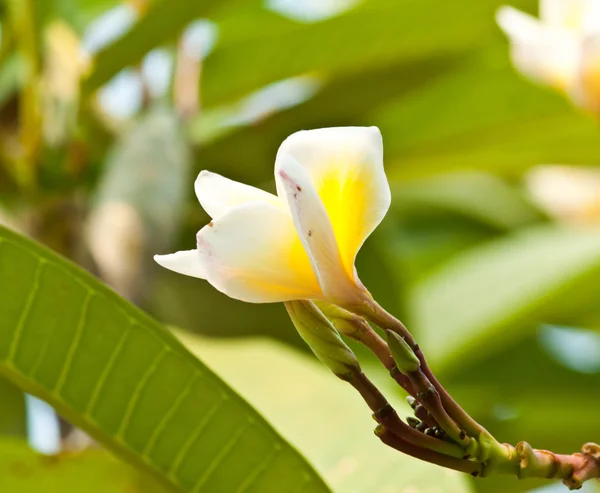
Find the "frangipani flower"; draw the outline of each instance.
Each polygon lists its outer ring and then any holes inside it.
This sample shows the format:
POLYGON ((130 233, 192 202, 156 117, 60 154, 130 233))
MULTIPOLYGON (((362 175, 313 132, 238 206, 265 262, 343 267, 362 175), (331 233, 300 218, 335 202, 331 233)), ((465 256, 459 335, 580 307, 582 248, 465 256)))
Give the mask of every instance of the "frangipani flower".
POLYGON ((552 218, 569 224, 592 225, 600 223, 600 171, 595 167, 552 165, 544 165, 532 169, 525 177, 526 190, 533 201, 552 218))
POLYGON ((506 5, 498 10, 497 22, 510 39, 512 47, 512 59, 515 66, 526 76, 540 83, 548 85, 569 95, 576 103, 593 111, 600 111, 600 0, 540 0, 540 20, 506 5))
POLYGON ((195 188, 200 203, 213 220, 197 234, 197 249, 154 257, 160 265, 179 273, 208 280, 215 288, 233 298, 258 303, 308 299, 325 300, 345 306, 362 303, 366 291, 356 275, 354 260, 363 243, 384 217, 390 205, 390 189, 384 172, 382 138, 377 127, 341 127, 296 132, 283 142, 276 156, 275 171, 277 196, 204 170, 197 177, 195 188))

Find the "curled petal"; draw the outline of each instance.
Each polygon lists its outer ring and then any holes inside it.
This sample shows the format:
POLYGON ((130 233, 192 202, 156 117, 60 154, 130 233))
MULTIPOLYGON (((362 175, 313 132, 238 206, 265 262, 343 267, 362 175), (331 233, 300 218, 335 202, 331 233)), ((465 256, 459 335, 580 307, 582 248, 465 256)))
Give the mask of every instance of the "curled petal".
POLYGON ((207 274, 207 280, 220 291, 229 296, 246 302, 263 303, 302 299, 321 299, 323 296, 307 255, 299 239, 288 211, 281 207, 262 202, 252 202, 231 209, 201 230, 197 236, 198 249, 207 274))
POLYGON ((280 164, 278 172, 278 179, 282 195, 286 198, 298 233, 310 260, 324 294, 329 299, 344 304, 355 297, 357 282, 353 265, 349 271, 344 266, 331 222, 324 205, 316 190, 306 169, 301 166, 291 158, 287 156, 280 164))
POLYGON ((499 25, 509 38, 512 46, 511 55, 513 63, 521 73, 534 80, 551 86, 567 92, 574 84, 578 75, 581 56, 581 45, 579 36, 571 31, 545 25, 532 16, 511 7, 503 7, 498 10, 497 21, 499 25))
POLYGON ((189 250, 187 251, 179 251, 175 253, 166 255, 155 255, 154 260, 161 266, 178 273, 202 279, 207 279, 207 273, 200 254, 197 250, 189 250))
POLYGON ((279 199, 274 195, 259 189, 224 177, 218 174, 203 170, 198 176, 194 186, 197 197, 201 205, 210 217, 214 219, 226 213, 229 209, 243 204, 255 202, 261 202, 270 203, 276 205, 280 203, 279 199))
POLYGON ((376 127, 340 127, 297 132, 286 139, 278 151, 276 162, 276 179, 279 196, 283 196, 286 185, 280 172, 286 166, 291 166, 294 162, 304 170, 303 175, 299 172, 292 172, 301 180, 304 175, 312 183, 312 187, 320 199, 330 221, 338 246, 344 270, 348 276, 354 276, 354 261, 358 251, 366 239, 382 220, 390 206, 391 197, 389 186, 383 167, 383 149, 381 133, 376 127))

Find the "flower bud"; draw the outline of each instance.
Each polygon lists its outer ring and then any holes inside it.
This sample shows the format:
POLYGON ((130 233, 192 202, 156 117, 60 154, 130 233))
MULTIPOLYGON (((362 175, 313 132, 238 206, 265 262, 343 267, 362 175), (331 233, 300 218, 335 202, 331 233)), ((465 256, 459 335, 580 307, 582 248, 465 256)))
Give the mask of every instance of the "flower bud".
POLYGON ((353 337, 366 330, 370 330, 370 327, 368 323, 364 318, 331 303, 320 301, 316 301, 315 304, 318 308, 332 323, 339 332, 347 336, 353 337))
POLYGON ((415 371, 420 367, 420 361, 408 343, 399 335, 394 332, 387 330, 386 332, 389 349, 400 372, 406 375, 415 371))
POLYGON ((340 378, 344 378, 349 374, 357 370, 360 371, 360 365, 352 350, 346 345, 332 324, 312 301, 291 301, 284 304, 298 332, 321 362, 340 378))

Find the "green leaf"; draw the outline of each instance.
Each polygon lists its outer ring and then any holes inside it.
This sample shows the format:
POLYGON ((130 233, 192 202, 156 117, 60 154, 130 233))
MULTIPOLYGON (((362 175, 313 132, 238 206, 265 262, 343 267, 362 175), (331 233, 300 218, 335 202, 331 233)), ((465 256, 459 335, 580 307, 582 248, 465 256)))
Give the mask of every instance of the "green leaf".
POLYGON ((139 62, 147 52, 174 37, 188 24, 199 17, 205 16, 220 3, 213 0, 162 0, 151 7, 145 15, 126 33, 95 55, 92 71, 83 84, 83 92, 88 94, 103 85, 124 68, 139 62))
POLYGON ((274 431, 266 421, 189 352, 165 329, 74 265, 34 243, 6 229, 0 228, 0 332, 0 373, 23 389, 47 401, 69 420, 135 466, 153 475, 164 485, 178 491, 241 491, 280 492, 283 484, 294 484, 298 491, 324 492, 329 490, 303 458, 274 431))
POLYGON ((409 320, 428 356, 437 367, 466 365, 484 357, 524 336, 539 323, 575 319, 579 309, 597 303, 597 287, 600 281, 600 231, 596 228, 585 230, 554 226, 529 228, 457 256, 415 286, 409 296, 409 320))
POLYGON ((216 48, 207 58, 203 75, 202 95, 207 107, 235 99, 272 82, 308 72, 321 72, 325 74, 357 73, 392 65, 402 60, 406 61, 471 49, 474 43, 483 43, 495 32, 494 11, 502 2, 488 1, 475 3, 465 0, 441 3, 433 0, 387 2, 366 2, 364 8, 353 9, 342 15, 320 22, 308 24, 292 23, 285 19, 276 19, 261 12, 250 12, 244 28, 240 28, 241 20, 235 19, 235 30, 228 27, 228 19, 222 20, 223 33, 216 48), (235 36, 228 36, 227 32, 236 32, 235 36))
POLYGON ((501 231, 513 229, 542 220, 542 214, 515 189, 494 175, 473 171, 465 171, 444 174, 398 184, 393 188, 394 196, 393 206, 398 213, 405 214, 414 211, 432 210, 453 213, 478 221, 501 231))
POLYGON ((26 418, 25 396, 21 390, 13 384, 4 378, 0 377, 0 436, 4 436, 8 435, 15 436, 25 436, 27 427, 26 418))
POLYGON ((92 449, 81 452, 60 454, 48 456, 39 454, 30 449, 26 443, 19 440, 2 438, 0 442, 0 482, 5 492, 18 493, 60 492, 67 493, 84 491, 88 493, 124 492, 164 493, 166 491, 148 478, 99 449, 92 449))
MULTIPOLYGON (((183 332, 177 332, 183 342, 218 372, 301 450, 308 456, 337 493, 364 492, 409 492, 432 493, 442 491, 450 493, 466 493, 470 492, 468 477, 406 456, 384 446, 373 434, 374 423, 369 409, 352 387, 339 380, 314 359, 282 344, 264 339, 226 341, 202 338, 183 332)), ((399 411, 410 409, 400 395, 391 393, 388 397, 399 411)), ((294 330, 290 321, 286 330, 294 330)))
MULTIPOLYGON (((286 110, 267 115, 250 125, 227 129, 227 133, 207 142, 203 137, 204 126, 210 126, 209 117, 211 110, 205 110, 192 127, 190 137, 202 145, 198 150, 198 161, 210 164, 210 169, 234 176, 246 182, 258 183, 272 178, 274 158, 279 145, 290 134, 301 129, 343 125, 375 124, 371 116, 374 110, 403 95, 410 97, 413 91, 456 65, 455 58, 445 59, 438 56, 408 63, 404 61, 388 66, 354 74, 341 74, 326 81, 321 89, 310 99, 304 103, 286 110), (246 150, 240 155, 239 148, 246 150)), ((387 162, 388 138, 384 134, 387 162)), ((211 113, 218 115, 221 108, 217 108, 211 113)))
POLYGON ((490 44, 452 71, 448 71, 415 91, 410 97, 399 97, 374 111, 373 118, 386 136, 388 163, 393 169, 392 176, 399 178, 459 169, 482 169, 519 175, 529 167, 548 162, 562 162, 570 164, 596 162, 600 156, 597 144, 597 126, 593 119, 579 113, 565 97, 546 88, 538 86, 520 76, 511 65, 506 41, 490 44))

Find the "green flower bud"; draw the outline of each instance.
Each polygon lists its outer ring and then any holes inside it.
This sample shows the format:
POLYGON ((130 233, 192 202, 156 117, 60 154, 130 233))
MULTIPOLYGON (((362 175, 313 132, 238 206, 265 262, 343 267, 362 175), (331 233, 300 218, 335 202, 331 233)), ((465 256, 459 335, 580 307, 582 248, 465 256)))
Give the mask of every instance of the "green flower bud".
POLYGON ((291 301, 284 304, 299 334, 322 363, 326 365, 335 374, 340 378, 344 378, 355 371, 360 371, 360 365, 352 350, 346 345, 332 324, 312 301, 291 301))
POLYGON ((334 304, 322 301, 316 301, 315 304, 321 311, 332 323, 339 332, 347 336, 354 336, 365 330, 370 330, 370 327, 368 323, 365 319, 334 304))
POLYGON ((406 341, 399 335, 394 332, 387 330, 386 332, 388 345, 399 371, 406 375, 415 371, 420 367, 420 361, 406 341))

